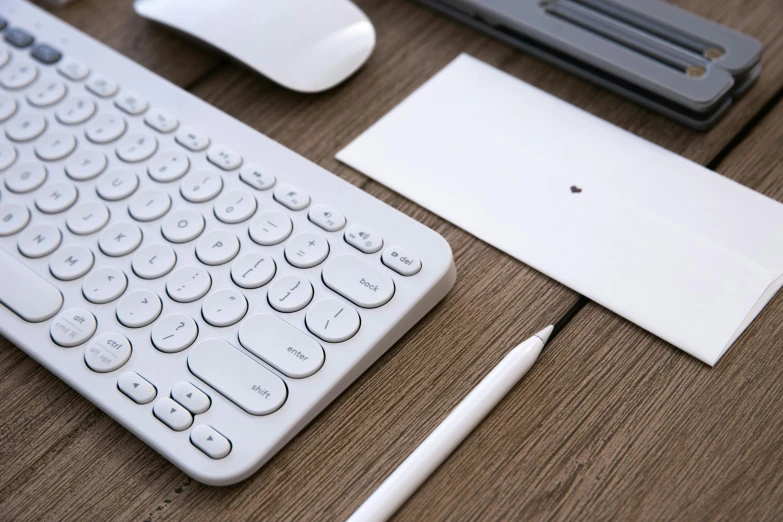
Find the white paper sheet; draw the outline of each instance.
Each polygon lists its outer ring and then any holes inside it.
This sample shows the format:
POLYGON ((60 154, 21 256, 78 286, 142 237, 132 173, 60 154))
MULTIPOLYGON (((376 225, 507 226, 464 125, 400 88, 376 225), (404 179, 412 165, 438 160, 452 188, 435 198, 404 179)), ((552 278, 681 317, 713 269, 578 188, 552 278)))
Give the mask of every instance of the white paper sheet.
POLYGON ((574 107, 472 57, 463 54, 338 154, 337 158, 469 232, 711 365, 715 364, 783 283, 783 205, 574 107))

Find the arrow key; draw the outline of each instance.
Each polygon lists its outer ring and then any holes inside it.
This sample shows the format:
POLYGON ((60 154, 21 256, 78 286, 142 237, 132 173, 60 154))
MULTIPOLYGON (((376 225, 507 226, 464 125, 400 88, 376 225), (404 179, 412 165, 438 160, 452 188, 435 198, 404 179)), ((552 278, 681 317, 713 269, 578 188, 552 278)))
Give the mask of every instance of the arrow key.
POLYGON ((203 392, 187 381, 183 381, 176 384, 173 388, 171 394, 172 398, 187 409, 194 415, 201 414, 208 410, 211 404, 210 398, 203 392))
POLYGON ((193 430, 190 437, 192 444, 201 450, 208 456, 213 459, 221 459, 227 456, 231 450, 231 444, 228 439, 208 425, 198 425, 193 430))
POLYGON ((157 392, 155 387, 148 381, 134 372, 127 372, 120 377, 117 385, 119 390, 135 402, 139 404, 146 404, 155 399, 157 392))
POLYGON ((190 427, 193 421, 191 414, 182 406, 170 398, 166 397, 157 401, 153 408, 153 412, 156 417, 174 431, 182 431, 190 427))

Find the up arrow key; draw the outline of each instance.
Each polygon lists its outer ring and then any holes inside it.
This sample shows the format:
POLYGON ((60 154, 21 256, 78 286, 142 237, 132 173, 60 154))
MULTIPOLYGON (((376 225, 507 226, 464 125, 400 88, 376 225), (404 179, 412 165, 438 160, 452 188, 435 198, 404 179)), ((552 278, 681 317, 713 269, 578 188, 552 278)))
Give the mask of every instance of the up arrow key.
POLYGON ((213 437, 211 435, 207 437, 208 442, 209 441, 213 441, 213 437))

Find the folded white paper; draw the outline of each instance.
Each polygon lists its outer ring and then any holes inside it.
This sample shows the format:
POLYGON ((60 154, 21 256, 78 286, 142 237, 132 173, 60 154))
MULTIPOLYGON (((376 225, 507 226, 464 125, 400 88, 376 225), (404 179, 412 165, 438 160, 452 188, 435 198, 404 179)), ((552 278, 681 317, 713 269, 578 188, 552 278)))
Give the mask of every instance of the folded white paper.
POLYGON ((635 323, 708 364, 713 366, 783 284, 783 205, 711 171, 610 124, 467 55, 463 54, 338 154, 337 158, 498 248, 635 323))

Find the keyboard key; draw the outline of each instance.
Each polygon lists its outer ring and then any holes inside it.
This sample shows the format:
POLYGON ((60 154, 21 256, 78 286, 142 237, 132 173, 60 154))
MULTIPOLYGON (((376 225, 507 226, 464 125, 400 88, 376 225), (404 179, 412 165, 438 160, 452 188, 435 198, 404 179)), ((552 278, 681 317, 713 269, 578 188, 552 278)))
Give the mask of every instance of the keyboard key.
POLYGON ((48 184, 42 188, 35 198, 35 205, 41 212, 49 214, 55 214, 66 210, 72 206, 76 201, 78 196, 78 191, 71 183, 60 181, 55 181, 48 184))
POLYGON ((5 131, 7 137, 11 140, 21 142, 33 140, 42 134, 46 128, 46 120, 40 114, 34 113, 21 114, 6 124, 5 131))
POLYGON ((178 126, 179 123, 175 116, 160 109, 152 109, 144 118, 145 123, 156 130, 162 133, 166 133, 174 131, 178 126))
POLYGON ((324 351, 318 343, 284 321, 271 314, 256 314, 247 318, 242 324, 239 330, 238 337, 240 342, 246 349, 266 362, 287 376, 294 378, 303 378, 313 375, 322 367, 325 358, 324 351))
POLYGON ((207 152, 207 159, 212 163, 222 169, 228 171, 234 170, 240 167, 242 163, 242 157, 234 151, 223 145, 215 145, 207 152))
POLYGON ((82 63, 74 59, 66 58, 57 67, 58 72, 67 78, 74 81, 80 81, 84 79, 89 75, 90 71, 88 67, 82 63))
POLYGON ((225 341, 218 339, 209 339, 194 346, 188 357, 188 366, 191 372, 241 408, 252 415, 267 415, 279 409, 284 403, 287 397, 287 389, 282 380, 225 341))
POLYGON ((105 155, 97 150, 91 149, 83 149, 78 151, 70 158, 65 162, 65 172, 67 176, 76 181, 85 181, 96 177, 104 171, 108 163, 105 155))
POLYGON ((203 216, 194 210, 189 208, 176 210, 164 219, 161 229, 161 232, 164 238, 173 243, 184 243, 192 240, 199 236, 203 231, 205 226, 205 222, 203 216))
POLYGON ((288 238, 294 228, 291 219, 283 213, 278 211, 267 211, 257 216, 250 224, 248 232, 252 240, 256 243, 263 246, 270 246, 278 244, 288 238))
POLYGON ((31 52, 31 56, 40 62, 49 65, 56 63, 60 60, 62 56, 61 52, 49 44, 42 43, 36 45, 31 52))
POLYGON ((346 223, 346 219, 341 213, 337 212, 327 205, 321 204, 317 204, 311 208, 308 214, 310 221, 326 231, 333 232, 342 229, 346 223))
POLYGON ((421 261, 415 256, 409 252, 397 246, 391 246, 385 250, 381 257, 383 264, 400 274, 407 277, 417 274, 421 269, 421 261))
POLYGON ((118 389, 132 400, 138 404, 147 404, 156 398, 157 392, 156 388, 148 381, 135 372, 127 372, 121 376, 117 383, 118 389))
POLYGON ((30 219, 30 211, 25 207, 17 203, 8 203, 4 204, 0 204, 0 237, 12 235, 23 229, 28 223, 30 219))
POLYGON ((157 349, 166 353, 173 353, 181 351, 191 346, 198 336, 198 328, 194 320, 190 316, 183 314, 178 313, 165 316, 155 323, 151 335, 152 342, 157 349))
POLYGON ((93 314, 86 310, 79 308, 71 308, 61 312, 54 320, 50 329, 50 334, 53 341, 61 347, 70 348, 84 343, 92 337, 96 330, 97 326, 97 322, 93 314))
POLYGON ((355 304, 364 308, 375 308, 385 304, 394 296, 395 287, 391 278, 358 258, 351 255, 342 255, 333 258, 327 262, 322 271, 322 278, 326 286, 355 304))
POLYGON ((171 197, 166 193, 157 189, 149 189, 140 192, 133 196, 130 201, 128 206, 129 214, 138 221, 146 222, 155 220, 161 217, 167 213, 171 206, 171 197))
POLYGON ((162 304, 160 298, 155 294, 148 290, 135 290, 123 297, 118 304, 116 314, 118 320, 125 326, 131 328, 138 328, 146 326, 150 324, 160 315, 162 308, 162 304))
POLYGON ((101 229, 108 223, 109 217, 109 211, 105 205, 97 201, 91 201, 82 203, 74 207, 68 214, 66 218, 66 225, 71 232, 78 235, 86 235, 94 233, 101 229))
POLYGON ((268 283, 274 276, 276 272, 276 265, 273 259, 269 256, 262 252, 256 251, 244 254, 235 261, 231 269, 231 276, 234 283, 243 288, 250 289, 258 288, 268 283))
POLYGON ((9 50, 4 47, 0 47, 0 67, 2 67, 7 64, 11 57, 9 50))
POLYGON ((103 267, 92 272, 85 278, 82 289, 84 297, 89 301, 96 304, 103 304, 111 302, 119 298, 125 291, 127 287, 127 276, 120 270, 113 267, 103 267))
POLYGON ((248 309, 248 304, 246 298, 239 292, 233 289, 221 289, 209 295, 205 300, 202 306, 202 315, 205 321, 211 325, 217 327, 226 327, 235 324, 244 317, 248 309))
POLYGON ((130 115, 138 115, 143 113, 147 110, 148 106, 147 102, 135 93, 131 91, 123 91, 114 101, 115 106, 130 115))
POLYGON ((129 222, 114 222, 100 234, 98 241, 98 245, 101 251, 106 255, 112 257, 118 257, 126 255, 134 251, 140 244, 142 240, 142 233, 138 226, 129 222))
POLYGON ((384 243, 382 238, 377 234, 373 232, 363 225, 357 224, 349 227, 346 231, 344 235, 346 242, 362 252, 368 254, 376 253, 382 248, 384 243))
POLYGON ((328 256, 330 249, 328 241, 321 235, 313 233, 304 233, 293 236, 286 245, 285 250, 285 257, 290 264, 298 268, 310 268, 316 266, 324 261, 328 256))
POLYGON ((70 244, 63 247, 53 254, 50 260, 50 271, 54 277, 61 280, 68 281, 80 278, 84 275, 92 268, 94 261, 94 256, 90 250, 83 246, 70 244))
POLYGON ((56 161, 64 158, 73 152, 76 146, 76 140, 72 134, 64 132, 50 132, 38 141, 35 146, 35 154, 41 159, 45 161, 56 161))
POLYGON ((206 412, 210 408, 211 402, 209 396, 189 382, 181 381, 172 388, 171 396, 175 401, 187 409, 191 414, 196 415, 206 412))
POLYGON ((17 108, 17 104, 15 100, 10 96, 4 93, 0 93, 0 122, 4 121, 11 117, 16 112, 17 108))
POLYGON ((174 267, 176 263, 177 257, 173 249, 167 245, 158 243, 144 245, 135 255, 132 260, 132 269, 137 276, 143 279, 154 279, 159 278, 169 273, 174 267))
POLYGON ((203 267, 190 265, 179 268, 170 275, 166 284, 167 293, 172 300, 182 303, 187 303, 196 301, 202 298, 209 290, 211 286, 211 276, 203 267))
POLYGON ((96 110, 96 105, 94 101, 90 99, 82 97, 68 98, 62 105, 56 109, 55 116, 59 122, 65 125, 74 125, 83 123, 91 118, 94 114, 96 110))
POLYGON ((258 164, 250 164, 243 167, 240 171, 240 179, 252 187, 258 190, 266 190, 272 187, 276 182, 276 178, 274 174, 266 171, 258 164))
POLYGON ((15 28, 8 29, 4 34, 4 40, 17 48, 26 48, 33 44, 34 38, 32 34, 21 28, 13 27, 15 28))
POLYGON ((116 148, 116 153, 119 158, 126 162, 133 163, 143 161, 152 156, 157 151, 157 141, 153 136, 146 134, 131 134, 121 139, 116 148))
POLYGON ((124 336, 117 333, 104 333, 95 339, 86 347, 84 356, 85 362, 90 369, 99 373, 106 373, 114 371, 123 366, 130 358, 132 351, 131 342, 124 336))
POLYGON ((38 78, 38 69, 33 65, 24 61, 19 61, 8 65, 0 74, 0 84, 7 89, 12 90, 16 90, 24 88, 33 83, 38 78))
POLYGON ((38 258, 46 256, 50 254, 59 247, 63 236, 57 227, 50 224, 39 223, 33 225, 28 228, 20 235, 17 246, 20 252, 25 256, 29 258, 38 258))
POLYGON ((205 425, 199 425, 191 431, 190 439, 193 445, 195 446, 211 458, 218 460, 227 456, 231 450, 231 444, 228 439, 209 426, 205 425))
POLYGON ((290 184, 281 184, 274 190, 274 199, 278 202, 290 209, 296 211, 306 208, 310 203, 310 197, 300 189, 290 184))
POLYGON ((268 301, 271 306, 278 311, 288 313, 299 311, 309 304, 313 296, 313 289, 311 283, 306 279, 297 275, 288 275, 275 280, 270 286, 268 292, 268 301))
POLYGON ((156 417, 174 431, 183 431, 192 426, 193 418, 188 411, 169 397, 160 399, 156 402, 153 408, 153 412, 156 417))
MULTIPOLYGON (((39 276, 6 252, 0 249, 0 302, 27 322, 37 323, 50 319, 60 310, 63 304, 63 297, 57 288, 39 276)), ((4 215, 0 209, 0 216, 4 215)))
POLYGON ((56 80, 50 80, 37 84, 27 95, 27 99, 30 104, 37 107, 47 107, 53 105, 61 100, 66 95, 66 88, 63 82, 56 80))
POLYGON ((13 164, 16 159, 16 152, 15 148, 9 145, 4 143, 0 143, 0 171, 4 170, 13 164))
POLYGON ((25 193, 33 191, 42 185, 47 177, 47 172, 45 167, 41 164, 37 162, 31 162, 29 163, 21 163, 12 168, 4 177, 4 184, 9 191, 16 193, 25 193))
POLYGON ((185 200, 195 203, 201 203, 212 199, 218 195, 223 187, 223 183, 222 179, 218 174, 205 170, 201 170, 190 173, 181 181, 180 192, 185 200))
POLYGON ((190 127, 184 127, 175 135, 175 139, 179 144, 192 151, 197 152, 205 150, 210 145, 210 138, 199 131, 190 127))
POLYGON ((121 200, 129 196, 135 191, 138 186, 139 182, 138 176, 129 170, 112 170, 105 175, 96 183, 96 191, 101 198, 108 201, 116 201, 121 200))
POLYGON ((240 190, 235 190, 222 194, 216 201, 214 207, 214 215, 221 221, 228 224, 233 224, 245 221, 251 217, 255 212, 257 208, 257 202, 254 196, 247 192, 240 190))
POLYGON ((308 309, 306 317, 306 324, 309 331, 326 342, 335 343, 343 342, 351 338, 358 332, 361 322, 358 312, 352 307, 336 299, 328 298, 316 302, 308 309))
POLYGON ((126 124, 123 118, 117 115, 109 114, 101 114, 88 124, 85 130, 86 137, 91 141, 98 144, 102 144, 111 142, 119 138, 123 135, 126 129, 126 124))
POLYGON ((170 151, 164 151, 157 155, 150 162, 148 166, 148 174, 153 180, 164 183, 173 181, 178 179, 185 175, 189 168, 190 164, 188 158, 183 154, 177 151, 170 151))
POLYGON ((238 254, 240 247, 239 239, 232 233, 224 230, 212 230, 200 239, 196 246, 196 255, 201 262, 205 264, 214 266, 223 264, 232 260, 238 254))
POLYGON ((114 96, 118 92, 118 87, 116 83, 101 75, 96 74, 88 80, 85 86, 87 90, 100 97, 107 98, 114 96))

